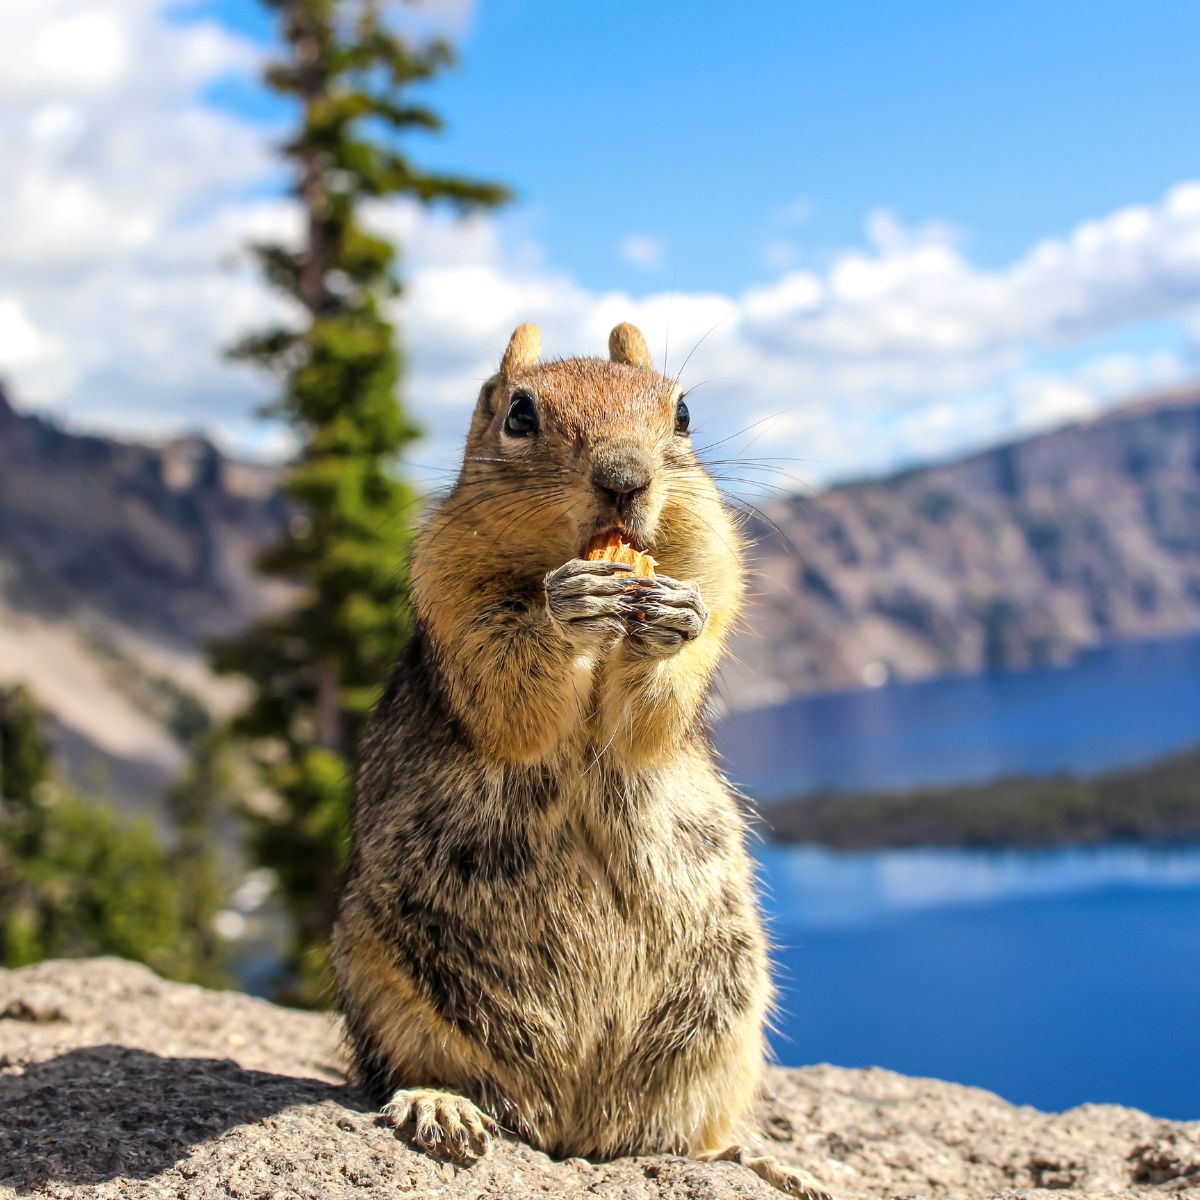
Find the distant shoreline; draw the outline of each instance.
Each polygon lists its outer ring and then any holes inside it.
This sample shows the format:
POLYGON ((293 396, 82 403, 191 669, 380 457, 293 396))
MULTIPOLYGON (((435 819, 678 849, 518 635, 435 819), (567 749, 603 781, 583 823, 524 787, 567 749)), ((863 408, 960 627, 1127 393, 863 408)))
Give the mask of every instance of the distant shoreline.
POLYGON ((1069 775, 1043 777, 1013 776, 984 784, 955 787, 926 787, 886 793, 825 793, 761 805, 759 811, 769 840, 783 844, 810 843, 848 851, 921 846, 976 848, 1038 848, 1122 841, 1153 843, 1200 839, 1200 744, 1182 753, 1165 759, 1088 778, 1069 775))

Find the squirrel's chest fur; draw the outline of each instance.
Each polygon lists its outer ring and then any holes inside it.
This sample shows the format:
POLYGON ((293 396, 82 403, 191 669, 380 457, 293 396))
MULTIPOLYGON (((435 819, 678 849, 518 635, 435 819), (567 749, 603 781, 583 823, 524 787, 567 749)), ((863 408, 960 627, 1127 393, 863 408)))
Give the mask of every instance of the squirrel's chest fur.
MULTIPOLYGON (((370 987, 354 985, 343 1001, 353 1034, 376 1023, 372 1013, 403 1002, 421 1011, 426 1038, 461 1039, 470 1077, 440 1080, 458 1087, 479 1086, 541 1125, 581 1103, 579 1091, 610 1075, 612 1092, 677 1070, 680 1057, 709 1054, 738 1024, 758 1024, 766 1001, 765 955, 736 806, 699 745, 648 771, 628 775, 584 734, 555 761, 535 766, 496 764, 475 753, 440 703, 415 656, 398 675, 367 743, 356 811, 354 851, 340 916, 338 955, 352 956, 354 939, 369 939, 381 964, 370 987), (392 973, 403 985, 379 982, 392 973)), ((407 1042, 391 1060, 417 1053, 407 1042)), ((438 1071, 436 1053, 420 1069, 438 1071)), ((400 1076, 411 1064, 394 1062, 400 1076)), ((383 1070, 391 1087, 397 1074, 383 1070)))

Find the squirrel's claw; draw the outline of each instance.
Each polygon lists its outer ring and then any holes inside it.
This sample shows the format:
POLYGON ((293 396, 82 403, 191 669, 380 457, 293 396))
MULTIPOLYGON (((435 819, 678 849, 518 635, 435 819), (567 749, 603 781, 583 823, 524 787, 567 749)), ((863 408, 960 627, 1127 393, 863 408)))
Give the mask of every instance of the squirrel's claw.
POLYGON ((731 1161, 747 1167, 770 1185, 799 1200, 834 1200, 831 1194, 809 1173, 803 1169, 782 1163, 771 1156, 748 1156, 741 1146, 733 1145, 722 1150, 702 1152, 694 1156, 700 1160, 711 1162, 731 1161))
POLYGON ((619 603, 632 644, 645 653, 667 655, 674 653, 687 643, 699 637, 707 625, 709 613, 696 582, 676 580, 660 574, 649 587, 634 590, 626 589, 621 595, 619 603))
POLYGON ((551 577, 569 578, 592 575, 596 576, 631 575, 633 568, 625 563, 577 558, 569 560, 547 576, 548 581, 551 577))
POLYGON ((466 1098, 449 1093, 430 1089, 401 1089, 395 1093, 382 1110, 382 1117, 397 1129, 413 1128, 412 1140, 420 1148, 439 1157, 468 1161, 489 1154, 491 1147, 491 1134, 499 1131, 493 1119, 480 1111, 475 1104, 466 1098))
POLYGON ((613 641, 623 633, 625 627, 620 606, 621 597, 629 590, 640 592, 649 581, 630 576, 631 568, 624 564, 573 559, 545 576, 545 590, 548 613, 568 638, 574 642, 591 643, 613 641))

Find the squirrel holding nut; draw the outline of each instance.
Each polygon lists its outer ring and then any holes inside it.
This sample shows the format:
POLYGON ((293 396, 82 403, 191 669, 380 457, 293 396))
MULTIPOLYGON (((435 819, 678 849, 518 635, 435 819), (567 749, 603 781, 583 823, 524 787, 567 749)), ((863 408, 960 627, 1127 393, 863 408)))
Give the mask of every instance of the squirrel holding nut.
POLYGON ((702 709, 745 585, 739 534, 690 443, 688 408, 677 382, 654 371, 642 333, 625 323, 611 331, 609 357, 541 362, 539 330, 522 324, 477 399, 458 482, 429 516, 413 552, 415 630, 367 732, 361 755, 351 855, 333 939, 333 964, 357 1079, 397 1128, 410 1129, 419 1147, 462 1161, 487 1153, 491 1135, 505 1128, 554 1156, 600 1158, 667 1151, 707 1160, 735 1159, 789 1194, 828 1200, 809 1174, 771 1158, 742 1154, 765 1063, 764 1023, 771 999, 766 949, 739 805, 713 762, 702 709))

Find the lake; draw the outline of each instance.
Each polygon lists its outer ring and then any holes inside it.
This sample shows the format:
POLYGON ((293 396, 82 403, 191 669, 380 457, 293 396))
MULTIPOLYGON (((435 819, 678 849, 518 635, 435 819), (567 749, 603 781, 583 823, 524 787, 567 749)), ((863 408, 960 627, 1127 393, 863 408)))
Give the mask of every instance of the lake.
MULTIPOLYGON (((827 1061, 846 1066, 874 1065, 986 1087, 1013 1101, 1055 1110, 1086 1102, 1125 1103, 1164 1117, 1200 1119, 1200 847, 990 852, 904 850, 848 855, 810 847, 758 847, 779 971, 781 1020, 772 1046, 784 1064, 827 1061)), ((763 801, 826 790, 863 791, 977 782, 1007 774, 1096 773, 1172 754, 1200 741, 1200 635, 1106 646, 1065 667, 989 676, 955 677, 798 699, 764 710, 734 714, 717 729, 729 774, 752 796, 763 801)))
POLYGON ((1054 1111, 1089 1101, 1133 1105, 1165 1118, 1200 1119, 1200 846, 1165 850, 1126 846, 1038 853, 908 850, 846 855, 810 847, 759 846, 759 855, 777 961, 782 1014, 772 1048, 786 1066, 825 1061, 845 1066, 875 1066, 981 1086, 1019 1103, 1054 1111))
POLYGON ((1200 634, 1160 640, 1118 643, 1089 653, 1071 666, 983 676, 949 677, 866 690, 802 697, 773 707, 734 714, 718 725, 716 739, 732 778, 755 799, 768 800, 825 790, 863 791, 984 781, 1004 774, 1095 773, 1167 755, 1200 740, 1200 634))

